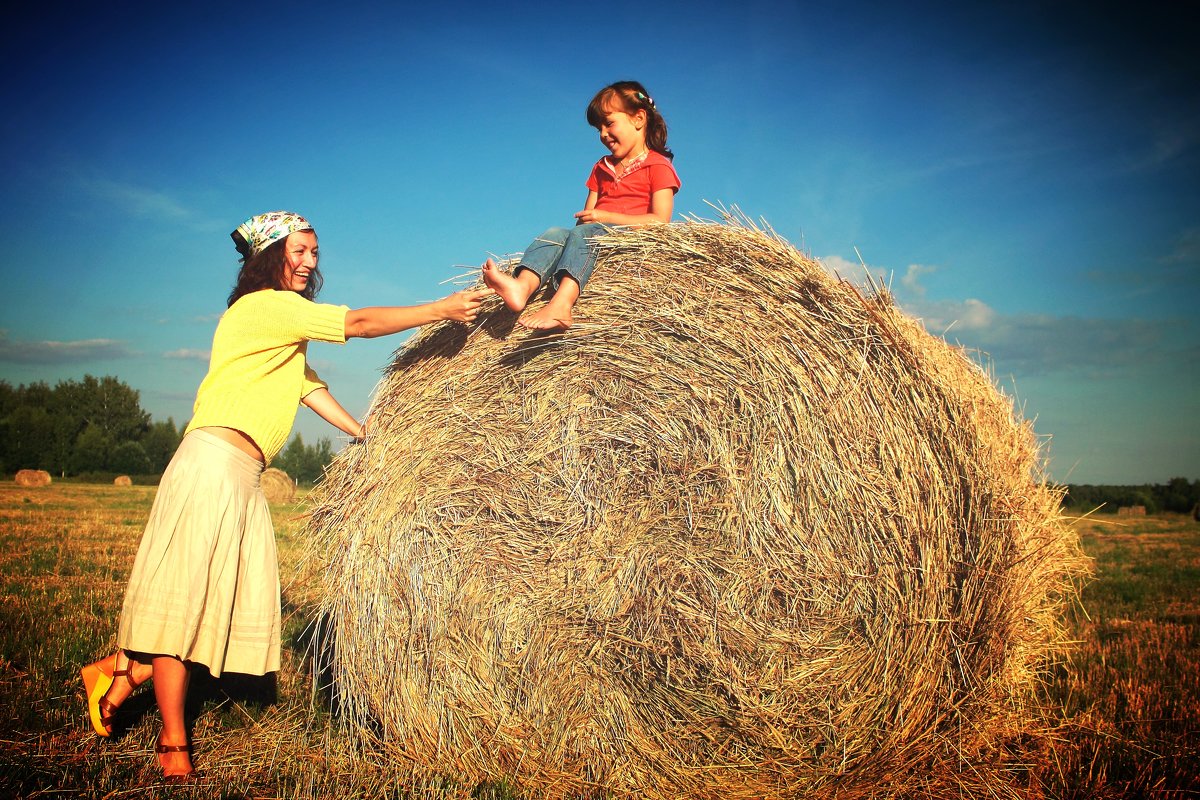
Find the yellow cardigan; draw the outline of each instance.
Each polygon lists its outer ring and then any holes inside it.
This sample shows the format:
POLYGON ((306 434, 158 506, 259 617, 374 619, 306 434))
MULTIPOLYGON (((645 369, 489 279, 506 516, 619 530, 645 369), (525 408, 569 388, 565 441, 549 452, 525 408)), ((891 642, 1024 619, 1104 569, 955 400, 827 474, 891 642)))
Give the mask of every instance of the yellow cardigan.
POLYGON ((184 433, 205 426, 229 427, 245 433, 258 445, 268 465, 285 445, 301 400, 314 390, 327 386, 305 362, 308 340, 345 343, 344 320, 349 307, 314 303, 291 291, 263 290, 242 296, 222 315, 214 335, 209 370, 198 390, 192 418, 184 433))

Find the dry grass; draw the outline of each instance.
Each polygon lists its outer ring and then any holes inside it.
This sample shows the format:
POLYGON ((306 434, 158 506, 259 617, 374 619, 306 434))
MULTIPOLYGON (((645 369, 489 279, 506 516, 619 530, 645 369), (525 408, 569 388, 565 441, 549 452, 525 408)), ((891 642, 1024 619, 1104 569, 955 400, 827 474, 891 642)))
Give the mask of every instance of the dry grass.
POLYGON ((1077 641, 1070 663, 1056 670, 1045 694, 1058 724, 1054 726, 1041 777, 1054 797, 1084 800, 1115 798, 1176 798, 1200 796, 1200 525, 1182 514, 1114 521, 1095 517, 1074 522, 1087 553, 1096 560, 1096 577, 1083 593, 1083 606, 1072 609, 1071 630, 1077 641))
MULTIPOLYGON (((116 737, 108 741, 97 739, 86 722, 79 667, 112 651, 124 587, 149 510, 154 488, 56 484, 36 489, 0 482, 0 732, 0 797, 235 797, 324 798, 356 795, 397 796, 397 780, 353 758, 330 728, 328 716, 314 708, 311 674, 305 667, 303 629, 310 615, 298 613, 285 596, 285 664, 274 680, 231 675, 219 682, 195 672, 189 706, 197 763, 208 779, 190 790, 170 790, 162 785, 151 748, 159 724, 151 690, 144 688, 121 709, 116 737)), ((284 574, 293 574, 298 506, 277 506, 273 508, 284 574)))
POLYGON ((500 776, 540 797, 611 796, 755 798, 1029 794, 1029 738, 1045 724, 1032 700, 1062 641, 1060 614, 1083 564, 1076 535, 1058 518, 1059 493, 1041 482, 1036 438, 977 365, 897 311, 885 295, 866 297, 784 243, 748 226, 692 223, 622 233, 603 239, 599 266, 570 331, 561 337, 524 334, 497 300, 478 328, 434 326, 400 353, 373 406, 374 432, 365 445, 344 451, 321 490, 310 529, 316 550, 305 566, 324 616, 336 688, 355 742, 406 776, 457 775, 469 786, 500 776))
MULTIPOLYGON (((198 764, 208 778, 192 791, 167 790, 157 780, 149 747, 158 725, 150 691, 143 688, 123 711, 117 738, 98 741, 84 718, 78 667, 110 648, 122 591, 154 490, 56 483, 50 488, 27 489, 0 481, 0 797, 187 797, 399 800, 450 797, 470 788, 482 800, 516 796, 492 785, 410 783, 374 759, 355 758, 343 734, 322 709, 328 706, 323 693, 313 694, 302 631, 315 609, 297 607, 300 585, 287 589, 284 661, 275 701, 231 680, 200 686, 192 708, 198 764)), ((1077 524, 1087 553, 1096 560, 1096 580, 1083 591, 1089 614, 1071 614, 1071 636, 1078 641, 1071 662, 1055 670, 1041 696, 1053 725, 1038 735, 1038 756, 1028 768, 1029 796, 1070 800, 1156 798, 1175 800, 1200 795, 1200 527, 1189 518, 1151 517, 1120 526, 1089 521, 1077 524)), ((294 507, 275 508, 283 575, 295 575, 300 523, 294 507)))

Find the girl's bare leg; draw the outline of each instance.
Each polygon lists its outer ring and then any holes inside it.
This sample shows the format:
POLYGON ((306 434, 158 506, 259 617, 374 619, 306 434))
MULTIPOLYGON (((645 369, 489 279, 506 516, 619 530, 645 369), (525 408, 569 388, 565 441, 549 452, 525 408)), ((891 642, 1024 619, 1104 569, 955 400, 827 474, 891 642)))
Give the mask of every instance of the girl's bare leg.
MULTIPOLYGON (((187 665, 179 659, 172 656, 156 656, 153 661, 154 688, 163 723, 164 724, 157 744, 171 746, 188 744, 184 713, 189 677, 187 665)), ((188 751, 157 753, 165 777, 188 775, 194 770, 188 751)))
POLYGON ((569 328, 572 324, 572 310, 580 294, 580 288, 578 282, 568 275, 563 275, 560 281, 559 288, 545 306, 526 316, 521 317, 518 321, 524 327, 536 330, 560 330, 569 328))

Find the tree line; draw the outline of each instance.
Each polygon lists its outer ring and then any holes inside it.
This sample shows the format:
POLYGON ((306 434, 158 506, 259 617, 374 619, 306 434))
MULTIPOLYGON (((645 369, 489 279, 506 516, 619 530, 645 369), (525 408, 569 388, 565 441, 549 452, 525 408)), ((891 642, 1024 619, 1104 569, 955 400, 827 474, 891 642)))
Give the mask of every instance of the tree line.
POLYGON ((1080 512, 1099 509, 1101 513, 1116 513, 1120 507, 1143 506, 1149 514, 1165 512, 1191 513, 1200 503, 1200 480, 1190 481, 1186 478, 1178 477, 1169 480, 1166 484, 1119 486, 1093 485, 1070 485, 1064 500, 1064 506, 1080 512))
MULTIPOLYGON (((64 380, 52 387, 43 381, 15 387, 0 379, 0 470, 11 474, 21 469, 40 469, 60 477, 124 474, 134 476, 160 476, 177 448, 187 423, 178 428, 172 418, 157 422, 140 406, 140 393, 115 377, 85 375, 82 380, 64 380)), ((334 456, 330 439, 321 438, 315 446, 306 446, 297 433, 273 463, 303 485, 317 481, 334 456)))
MULTIPOLYGON (((0 379, 0 470, 10 474, 22 469, 42 469, 61 477, 112 474, 152 476, 161 474, 177 447, 187 423, 177 428, 172 418, 156 422, 140 406, 139 392, 114 377, 85 375, 83 379, 62 381, 51 388, 45 381, 15 387, 0 379)), ((1111 512, 1123 506, 1144 506, 1148 513, 1169 512, 1190 513, 1200 502, 1200 481, 1179 477, 1159 485, 1112 486, 1096 485, 1068 485, 1063 505, 1075 510, 1111 512)), ((309 447, 297 433, 272 464, 302 484, 314 484, 334 457, 331 441, 326 437, 309 447)))

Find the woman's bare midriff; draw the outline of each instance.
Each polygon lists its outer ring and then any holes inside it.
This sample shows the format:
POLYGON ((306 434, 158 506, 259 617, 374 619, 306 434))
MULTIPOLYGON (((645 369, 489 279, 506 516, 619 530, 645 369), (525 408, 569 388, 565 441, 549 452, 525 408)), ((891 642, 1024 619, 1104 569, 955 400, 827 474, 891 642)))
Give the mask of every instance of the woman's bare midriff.
POLYGON ((265 464, 265 459, 261 451, 251 438, 238 430, 224 427, 209 426, 200 429, 231 444, 260 462, 265 464))

